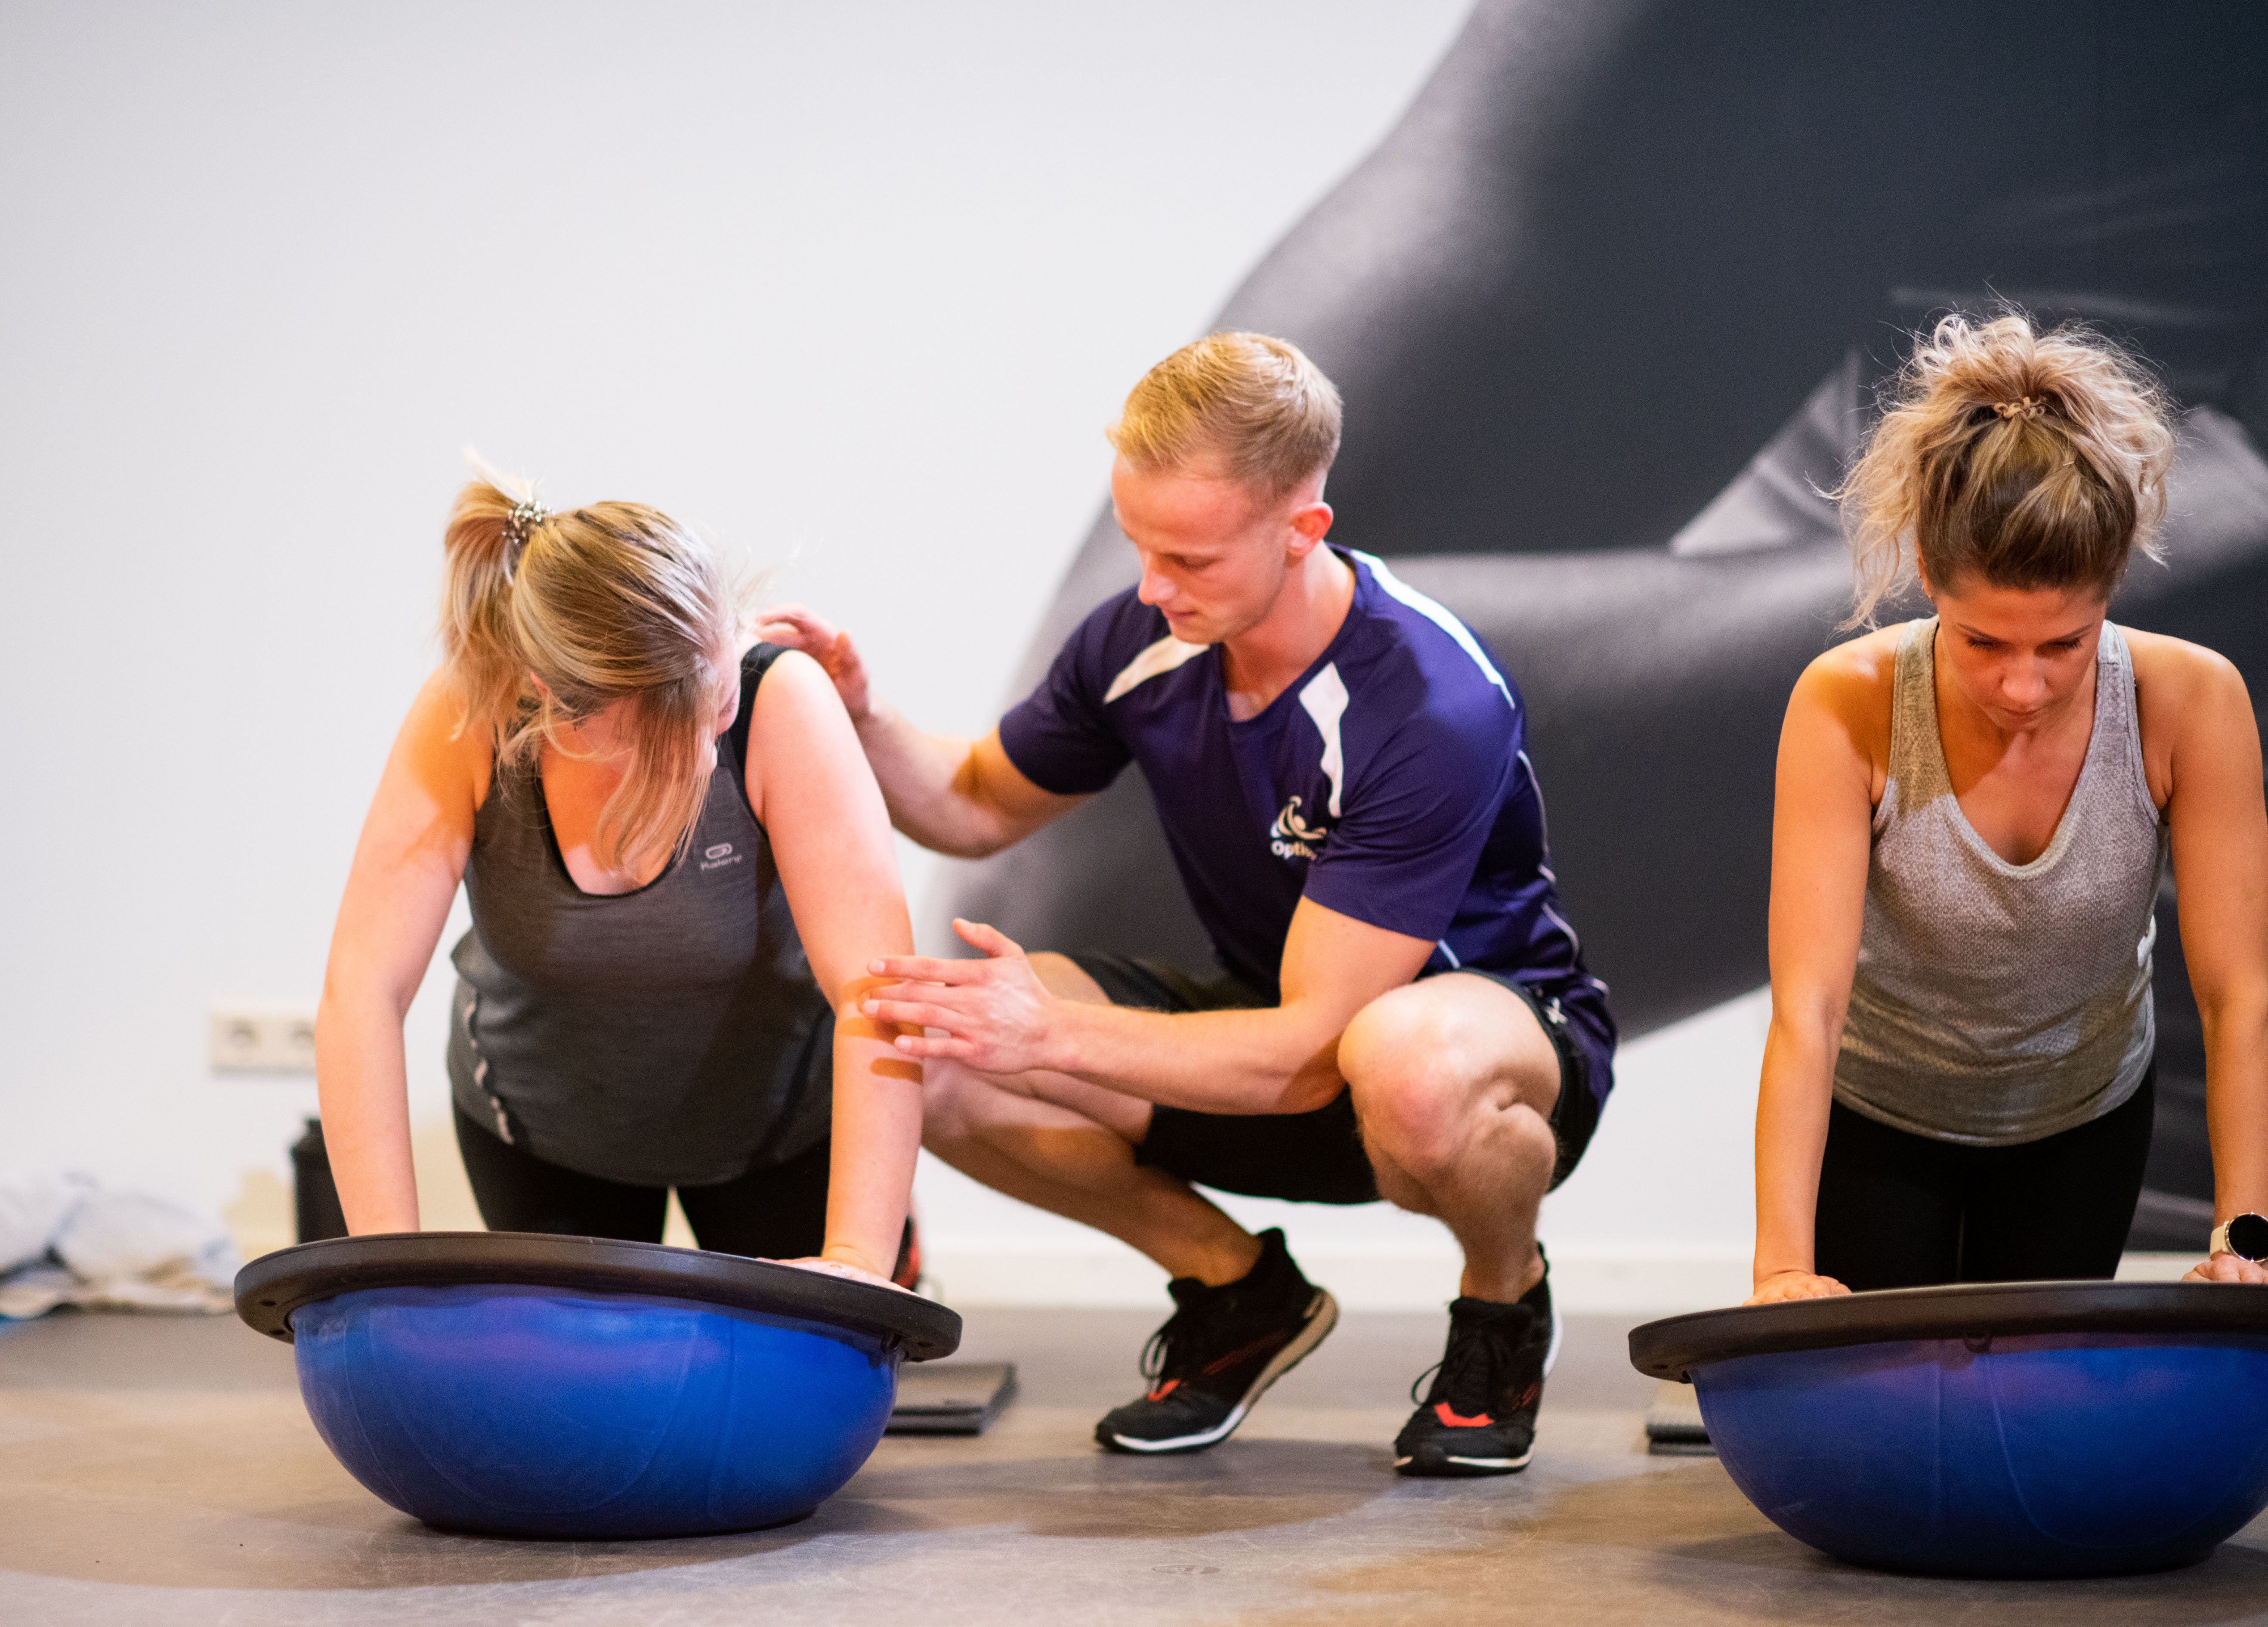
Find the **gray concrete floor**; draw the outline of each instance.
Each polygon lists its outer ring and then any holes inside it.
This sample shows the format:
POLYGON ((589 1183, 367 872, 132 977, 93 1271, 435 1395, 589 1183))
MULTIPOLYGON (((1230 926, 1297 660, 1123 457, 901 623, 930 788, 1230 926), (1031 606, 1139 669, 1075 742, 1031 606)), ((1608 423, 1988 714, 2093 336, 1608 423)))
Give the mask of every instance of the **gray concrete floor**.
POLYGON ((1152 1318, 1117 1312, 974 1312, 964 1354, 1020 1364, 1022 1395, 985 1438, 889 1439, 844 1491, 799 1526, 745 1535, 644 1542, 523 1542, 441 1535, 395 1513, 355 1484, 319 1443, 297 1398, 289 1352, 230 1321, 66 1314, 0 1332, 0 1623, 633 1623, 681 1627, 713 1623, 2194 1623, 2268 1620, 2268 1519, 2186 1572, 2080 1584, 1962 1583, 1881 1576, 1839 1564, 1787 1539, 1751 1510, 1713 1461, 1644 1456, 1639 1416, 1653 1391, 1624 1360, 1619 1322, 1577 1320, 1548 1393, 1538 1459, 1521 1476, 1462 1483, 1397 1481, 1388 1461, 1408 1381, 1438 1356, 1439 1318, 1350 1314, 1328 1344, 1272 1393, 1236 1439, 1210 1454, 1157 1461, 1101 1456, 1090 1443, 1094 1417, 1133 1392, 1132 1362, 1152 1318))

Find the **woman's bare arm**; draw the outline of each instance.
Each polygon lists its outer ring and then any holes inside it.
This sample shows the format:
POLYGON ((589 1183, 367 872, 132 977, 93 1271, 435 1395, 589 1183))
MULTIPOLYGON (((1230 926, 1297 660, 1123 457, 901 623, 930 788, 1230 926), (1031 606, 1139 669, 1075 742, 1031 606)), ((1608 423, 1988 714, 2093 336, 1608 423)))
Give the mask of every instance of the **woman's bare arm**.
POLYGON ((325 1142, 349 1229, 355 1234, 418 1229, 417 1197, 410 1157, 402 1021, 433 954, 470 851, 475 814, 487 787, 489 752, 476 728, 455 734, 461 703, 438 673, 422 688, 394 745, 358 841, 331 943, 316 1028, 317 1073, 325 1142))
MULTIPOLYGON (((2216 1222, 2246 1212, 2268 1213, 2268 808, 2264 808, 2261 747, 2255 717, 2242 676, 2223 657, 2184 641, 2129 632, 2135 655, 2146 760, 2163 782, 2183 953, 2203 1024, 2206 1054, 2207 1117, 2214 1167, 2216 1222)), ((2268 1268, 2222 1253, 2191 1271, 2192 1278, 2268 1283, 2268 1268)))
POLYGON ((1895 658, 1894 634, 1875 634, 1829 652, 1813 663, 1795 687, 1784 723, 1777 769, 1769 928, 1772 1012, 1761 1077, 1756 1134, 1756 1238, 1752 1303, 1847 1292, 1843 1284, 1815 1274, 1814 1231, 1835 1063, 1859 949, 1870 850, 1870 827, 1888 717, 1888 669, 1895 658))
POLYGON ((922 1127, 922 1065, 892 1049, 898 1029, 860 1014, 858 1003, 876 982, 864 969, 874 957, 910 953, 912 935, 886 806, 829 676, 815 662, 792 652, 774 662, 757 693, 745 774, 753 812, 766 829, 796 924, 815 977, 836 1009, 833 1140, 824 1259, 887 1278, 893 1270, 909 1199, 922 1127))

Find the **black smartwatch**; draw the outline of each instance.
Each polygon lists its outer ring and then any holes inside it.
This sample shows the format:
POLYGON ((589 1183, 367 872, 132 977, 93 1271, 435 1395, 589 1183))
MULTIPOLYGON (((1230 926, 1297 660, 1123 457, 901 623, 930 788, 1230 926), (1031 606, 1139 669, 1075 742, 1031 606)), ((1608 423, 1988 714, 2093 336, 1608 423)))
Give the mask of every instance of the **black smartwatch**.
POLYGON ((2208 1255, 2227 1252, 2249 1261, 2258 1262, 2268 1258, 2268 1217, 2249 1211, 2215 1227, 2211 1235, 2208 1255))

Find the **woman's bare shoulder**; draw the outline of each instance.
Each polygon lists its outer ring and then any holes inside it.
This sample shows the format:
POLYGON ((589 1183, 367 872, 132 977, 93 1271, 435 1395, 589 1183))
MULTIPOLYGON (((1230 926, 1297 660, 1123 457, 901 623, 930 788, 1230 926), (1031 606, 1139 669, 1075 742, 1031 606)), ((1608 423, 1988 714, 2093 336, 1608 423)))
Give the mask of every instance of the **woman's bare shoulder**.
POLYGON ((777 762, 784 770, 801 774, 821 774, 850 760, 864 769, 865 757, 833 682, 823 667, 808 655, 791 648, 775 658, 766 668, 755 696, 743 767, 743 779, 752 809, 762 819, 766 762, 777 762))
MULTIPOLYGON (((2257 724, 2245 679, 2233 662, 2211 648, 2169 636, 2121 628, 2132 656, 2139 727, 2146 759, 2156 770, 2192 748, 2219 751, 2257 747, 2257 724)), ((2154 796, 2162 793, 2162 773, 2153 773, 2154 796)))
POLYGON ((2246 689, 2242 674, 2231 660, 2208 647, 2176 637, 2121 626, 2120 629, 2131 652, 2138 686, 2155 688, 2170 702, 2198 701, 2216 696, 2243 695, 2246 689))
POLYGON ((1797 699, 1839 714, 1881 711, 1885 717, 1895 679, 1896 651, 1904 631, 1903 625, 1871 630, 1826 650, 1810 662, 1796 686, 1797 699))
POLYGON ((826 671, 811 656, 791 647, 774 658, 766 668, 756 696, 760 711, 777 712, 792 709, 799 712, 813 708, 840 710, 841 702, 826 671))
POLYGON ((412 702, 404 726, 404 738, 437 747, 466 746, 483 755, 488 748, 487 733, 471 715, 464 689, 446 666, 437 668, 426 677, 412 702))
POLYGON ((1827 772, 1842 763, 1861 773, 1869 803, 1879 800, 1889 760, 1896 651, 1904 629, 1895 627, 1873 630, 1831 647, 1812 660, 1796 684, 1789 703, 1781 743, 1782 774, 1793 769, 1806 773, 1827 772))
POLYGON ((436 770, 462 780, 476 808, 485 799, 495 752, 491 731, 471 715, 463 688, 446 665, 429 674, 411 704, 396 746, 397 754, 405 754, 418 768, 420 778, 430 779, 436 770))

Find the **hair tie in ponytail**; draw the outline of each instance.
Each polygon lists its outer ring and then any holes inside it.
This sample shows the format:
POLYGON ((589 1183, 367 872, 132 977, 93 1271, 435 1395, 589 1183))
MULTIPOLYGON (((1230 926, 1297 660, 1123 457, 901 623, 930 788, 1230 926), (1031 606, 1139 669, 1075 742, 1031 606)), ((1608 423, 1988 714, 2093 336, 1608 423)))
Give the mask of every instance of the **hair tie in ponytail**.
POLYGON ((504 521, 504 534, 506 545, 504 565, 504 574, 508 583, 514 579, 519 559, 530 531, 548 517, 549 512, 530 497, 515 503, 504 521))
POLYGON ((2045 409, 2045 398, 2026 395, 2017 400, 1992 402, 1993 410, 2004 420, 2029 419, 2037 416, 2045 409))

